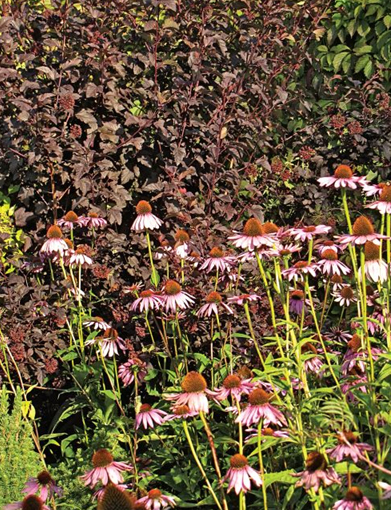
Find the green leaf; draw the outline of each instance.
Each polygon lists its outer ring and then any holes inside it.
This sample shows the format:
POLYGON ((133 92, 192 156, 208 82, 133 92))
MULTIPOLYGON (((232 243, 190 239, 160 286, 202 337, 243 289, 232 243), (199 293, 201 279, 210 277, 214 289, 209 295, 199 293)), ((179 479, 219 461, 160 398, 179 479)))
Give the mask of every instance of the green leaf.
POLYGON ((333 67, 335 72, 338 72, 345 57, 349 55, 349 53, 347 52, 344 52, 336 54, 333 60, 333 67))
POLYGON ((358 55, 362 55, 370 53, 373 51, 373 46, 369 45, 365 45, 361 47, 355 47, 354 50, 355 54, 358 55))
POLYGON ((389 29, 391 26, 391 15, 387 15, 382 19, 384 20, 382 20, 387 29, 389 29))
POLYGON ((358 73, 362 71, 370 60, 370 58, 368 55, 364 55, 357 60, 355 67, 355 73, 358 73))
POLYGON ((367 64, 364 69, 364 74, 368 80, 372 75, 373 73, 373 63, 371 59, 367 64))
POLYGON ((265 487, 267 487, 273 483, 279 482, 280 483, 284 483, 290 485, 296 482, 297 480, 298 479, 292 476, 293 471, 291 470, 285 470, 287 471, 283 471, 275 473, 266 473, 264 476, 265 483, 265 487))

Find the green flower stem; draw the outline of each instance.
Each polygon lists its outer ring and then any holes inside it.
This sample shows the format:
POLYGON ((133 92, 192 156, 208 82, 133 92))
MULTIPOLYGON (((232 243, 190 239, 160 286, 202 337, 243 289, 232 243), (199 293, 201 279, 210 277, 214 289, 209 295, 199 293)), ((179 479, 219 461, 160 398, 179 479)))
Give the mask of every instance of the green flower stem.
MULTIPOLYGON (((389 319, 390 308, 391 281, 390 267, 391 261, 391 215, 386 213, 386 232, 387 238, 386 242, 387 256, 388 276, 387 281, 387 314, 386 326, 387 330, 387 345, 389 350, 391 350, 391 345, 390 318, 389 319)), ((380 250, 380 259, 382 252, 380 250)), ((382 220, 384 216, 383 214, 382 220)))
POLYGON ((115 398, 115 400, 120 411, 123 416, 126 416, 125 412, 119 399, 118 400, 117 391, 110 375, 108 371, 106 363, 103 355, 100 348, 99 349, 100 356, 102 363, 103 367, 108 379, 115 398))
POLYGON ((195 448, 189 431, 188 426, 184 419, 182 422, 186 438, 188 442, 191 452, 196 463, 214 500, 219 510, 223 510, 222 509, 221 505, 217 497, 207 476, 200 460, 198 456, 195 448))
POLYGON ((258 451, 258 455, 260 470, 262 481, 263 507, 264 510, 268 510, 267 495, 265 484, 265 474, 263 461, 263 457, 261 447, 262 425, 262 420, 261 420, 258 425, 258 433, 257 437, 258 451))
POLYGON ((345 188, 341 188, 342 199, 344 211, 348 226, 349 232, 349 234, 352 234, 353 231, 350 216, 349 209, 347 201, 346 190, 345 188))
POLYGON ((180 259, 181 273, 181 282, 183 286, 185 282, 184 267, 184 258, 182 258, 180 259))
POLYGON ((260 348, 257 340, 255 334, 252 323, 248 302, 244 300, 244 308, 247 320, 249 326, 250 334, 257 352, 259 358, 261 362, 263 370, 266 370, 264 358, 260 350, 260 348))
POLYGON ((150 236, 148 229, 146 231, 146 237, 151 267, 151 281, 154 286, 157 287, 159 282, 158 275, 154 265, 152 251, 151 245, 150 236))

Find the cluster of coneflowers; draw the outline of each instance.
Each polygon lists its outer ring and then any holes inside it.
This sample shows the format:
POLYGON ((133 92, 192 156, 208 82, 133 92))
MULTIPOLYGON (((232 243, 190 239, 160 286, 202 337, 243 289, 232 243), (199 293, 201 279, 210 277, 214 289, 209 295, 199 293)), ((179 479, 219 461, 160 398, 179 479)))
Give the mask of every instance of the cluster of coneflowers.
MULTIPOLYGON (((235 371, 233 364, 226 362, 226 375, 220 386, 215 384, 221 375, 211 372, 211 390, 201 372, 187 370, 181 381, 181 392, 164 396, 171 404, 169 412, 145 402, 135 406, 135 430, 150 429, 180 420, 193 458, 218 509, 228 509, 224 483, 239 496, 240 510, 246 509, 245 495, 253 487, 262 489, 264 509, 267 509, 267 491, 264 482, 267 471, 260 445, 270 435, 281 443, 293 444, 297 435, 304 437, 303 424, 296 419, 294 401, 301 395, 311 399, 312 393, 309 380, 320 386, 332 384, 346 405, 356 405, 366 394, 375 405, 378 399, 375 388, 375 363, 391 349, 390 303, 391 227, 391 184, 371 185, 364 177, 356 176, 350 167, 340 164, 332 177, 319 178, 320 185, 341 190, 347 228, 347 233, 333 236, 330 225, 312 225, 284 228, 254 217, 247 220, 242 231, 233 231, 226 241, 232 247, 224 248, 220 243, 209 247, 207 255, 183 228, 176 232, 174 244, 164 241, 155 249, 150 235, 165 225, 153 212, 151 204, 143 200, 138 203, 132 231, 145 234, 151 268, 151 283, 147 289, 137 284, 132 287, 135 297, 130 309, 145 319, 151 339, 155 347, 159 341, 172 359, 179 359, 182 353, 191 356, 190 335, 180 327, 185 314, 192 314, 216 327, 221 340, 231 348, 231 359, 235 347, 224 324, 244 316, 252 346, 257 355, 259 370, 256 378, 250 370, 235 371), (215 411, 221 410, 231 417, 238 431, 238 451, 230 456, 228 471, 223 476, 207 418, 211 403, 215 411), (212 453, 217 482, 210 481, 198 456, 187 422, 200 419, 212 453), (377 232, 374 221, 368 214, 350 218, 347 190, 361 190, 370 202, 365 207, 380 214, 380 228, 377 232), (267 301, 274 333, 273 341, 265 342, 256 329, 252 305, 267 301), (198 297, 186 290, 188 266, 196 269, 211 288, 203 286, 204 302, 198 304, 198 297), (258 446, 258 470, 250 466, 251 455, 243 455, 255 442, 258 446), (285 374, 280 384, 266 370, 272 363, 285 374), (330 310, 340 309, 339 318, 330 319, 330 310), (176 334, 169 339, 167 322, 177 325, 169 329, 176 334), (161 284, 157 267, 163 268, 165 276, 161 284), (250 289, 246 288, 249 280, 261 282, 250 289)), ((391 474, 377 462, 383 457, 378 432, 374 445, 359 441, 359 434, 340 423, 333 434, 338 444, 329 449, 321 437, 308 449, 302 442, 302 454, 306 469, 292 475, 299 478, 296 484, 310 493, 315 509, 325 503, 323 488, 336 484, 345 487, 342 496, 331 508, 338 510, 363 510, 374 508, 360 488, 352 484, 352 473, 342 479, 330 462, 365 462, 380 473, 391 474)), ((97 229, 105 225, 105 221, 95 216, 84 219, 71 212, 48 230, 48 239, 41 248, 42 259, 69 269, 73 284, 72 292, 81 302, 81 269, 93 264, 88 246, 73 247, 73 229, 77 226, 97 229), (64 239, 62 230, 71 230, 71 240, 64 239), (79 269, 78 283, 72 270, 75 266, 79 269)), ((94 469, 85 476, 85 484, 93 487, 101 483, 97 496, 101 502, 113 497, 128 497, 121 473, 136 467, 114 461, 110 453, 102 449, 95 453, 93 460, 94 469)), ((87 317, 82 323, 96 333, 82 346, 94 346, 102 359, 122 357, 127 353, 126 343, 115 328, 100 317, 87 317)), ((118 377, 125 388, 135 382, 135 389, 143 382, 149 371, 148 363, 133 354, 118 366, 118 377)), ((175 499, 154 488, 135 503, 155 510, 176 504, 175 499)), ((391 490, 386 482, 380 480, 375 487, 385 489, 383 498, 391 497, 391 490)), ((211 333, 211 359, 216 356, 211 333)), ((374 427, 379 423, 380 416, 373 416, 374 427)))

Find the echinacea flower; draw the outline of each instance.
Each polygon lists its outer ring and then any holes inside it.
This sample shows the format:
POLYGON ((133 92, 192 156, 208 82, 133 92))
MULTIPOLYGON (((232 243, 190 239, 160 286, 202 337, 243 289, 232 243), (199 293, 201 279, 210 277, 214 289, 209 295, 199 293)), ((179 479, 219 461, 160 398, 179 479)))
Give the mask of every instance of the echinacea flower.
POLYGON ((134 510, 134 498, 125 490, 127 486, 110 483, 106 486, 95 493, 94 497, 98 498, 98 506, 97 510, 134 510))
POLYGON ((68 211, 57 223, 59 227, 62 227, 71 230, 73 230, 75 226, 83 226, 83 218, 78 216, 74 211, 68 211))
POLYGON ((99 217, 97 213, 93 212, 89 212, 87 217, 83 217, 82 222, 83 220, 83 225, 89 228, 95 229, 104 227, 107 225, 107 221, 103 218, 99 217))
POLYGON ((165 284, 163 289, 162 296, 164 300, 164 306, 167 312, 172 311, 174 314, 178 308, 182 310, 190 307, 194 302, 194 298, 189 294, 187 292, 183 291, 180 284, 174 280, 168 280, 165 284))
POLYGON ((355 297, 353 289, 348 285, 345 285, 341 290, 334 293, 333 294, 334 300, 342 306, 350 306, 352 303, 357 301, 357 298, 355 297))
MULTIPOLYGON (((388 264, 381 258, 380 250, 380 246, 370 241, 365 243, 364 249, 365 261, 364 266, 365 274, 368 279, 373 282, 380 282, 382 283, 387 280, 388 276, 389 270, 388 264)), ((361 278, 361 271, 359 275, 361 278)))
POLYGON ((375 184, 368 183, 363 186, 363 192, 367 197, 374 196, 380 194, 384 187, 388 186, 389 184, 381 182, 383 183, 375 184))
POLYGON ((350 487, 347 491, 344 498, 342 500, 338 500, 333 506, 332 510, 370 510, 374 508, 368 498, 364 496, 361 490, 357 487, 350 487))
POLYGON ((131 310, 133 311, 148 312, 151 308, 151 310, 155 310, 159 309, 162 305, 164 301, 164 299, 161 295, 154 291, 149 289, 150 290, 145 290, 140 293, 140 297, 137 298, 131 306, 131 310))
POLYGON ((291 267, 283 270, 282 273, 283 276, 288 278, 289 281, 296 281, 298 280, 303 281, 304 275, 311 275, 316 278, 316 270, 315 266, 311 264, 307 261, 298 261, 291 267))
POLYGON ((87 341, 85 344, 86 345, 98 344, 101 351, 102 357, 113 357, 114 354, 119 355, 118 348, 125 352, 126 348, 122 338, 120 338, 117 331, 113 328, 109 328, 104 331, 103 337, 96 337, 87 341))
POLYGON ((321 272, 330 276, 335 274, 340 275, 346 275, 350 273, 350 268, 338 259, 338 255, 335 250, 331 249, 326 249, 322 251, 321 260, 315 264, 315 268, 320 270, 321 272))
MULTIPOLYGON (((362 348, 364 342, 358 334, 354 334, 350 341, 348 343, 348 349, 344 357, 343 362, 341 366, 341 373, 346 376, 352 368, 358 366, 363 373, 365 370, 365 361, 368 357, 368 353, 366 347, 362 348)), ((372 359, 376 361, 378 357, 383 351, 379 348, 371 347, 371 351, 372 359)))
POLYGON ((197 316, 202 317, 206 316, 210 317, 213 312, 217 316, 219 313, 218 307, 222 307, 225 312, 232 314, 234 313, 232 309, 222 301, 222 296, 218 292, 214 291, 209 293, 206 299, 206 303, 197 311, 197 316))
POLYGON ((352 234, 347 234, 336 237, 338 241, 344 249, 345 247, 351 244, 356 245, 362 245, 369 241, 371 241, 376 244, 380 244, 380 239, 386 239, 387 236, 376 233, 375 232, 373 224, 370 219, 364 216, 361 216, 355 220, 352 229, 352 234))
POLYGON ((26 483, 24 488, 22 492, 27 495, 31 495, 39 493, 39 495, 44 503, 48 498, 50 499, 56 494, 61 497, 62 493, 62 489, 58 487, 48 471, 44 470, 38 474, 36 478, 30 477, 26 483))
POLYGON ((314 245, 319 254, 322 255, 323 250, 327 250, 329 249, 333 250, 337 253, 338 253, 342 250, 339 245, 335 244, 334 241, 328 240, 320 240, 319 242, 314 245))
POLYGON ((279 244, 277 245, 273 248, 268 251, 269 256, 287 257, 291 255, 293 253, 298 252, 302 250, 302 247, 291 243, 289 244, 279 244))
POLYGON ((164 422, 181 419, 182 420, 183 420, 197 416, 200 413, 197 411, 191 411, 189 407, 186 405, 176 405, 171 407, 171 414, 166 414, 168 415, 164 418, 164 422))
POLYGON ((135 374, 137 375, 137 379, 139 383, 143 383, 144 379, 148 372, 146 363, 138 358, 131 358, 126 362, 122 364, 118 367, 118 375, 122 382, 125 387, 129 385, 133 382, 135 378, 135 374))
POLYGON ((164 419, 167 415, 167 413, 161 410, 152 408, 150 404, 142 404, 139 413, 136 414, 135 423, 135 428, 139 429, 142 425, 144 429, 150 428, 154 428, 155 425, 160 425, 164 423, 164 419))
POLYGON ((152 206, 146 201, 142 200, 137 203, 136 210, 137 216, 132 225, 131 230, 138 232, 146 230, 152 230, 160 228, 163 223, 159 218, 152 214, 152 206))
POLYGON ((41 498, 35 495, 27 495, 23 500, 18 502, 5 505, 2 510, 51 510, 47 505, 45 505, 41 498))
POLYGON ((323 454, 315 451, 308 454, 305 464, 306 464, 306 469, 302 472, 294 474, 292 476, 301 478, 296 483, 296 487, 304 487, 306 491, 312 489, 317 493, 321 484, 326 487, 335 483, 340 484, 340 478, 333 468, 327 466, 327 462, 323 454))
POLYGON ((245 303, 251 302, 255 302, 262 299, 260 295, 254 294, 241 294, 241 295, 229 297, 227 301, 231 304, 243 305, 245 303))
POLYGON ((275 424, 279 426, 287 425, 284 415, 277 409, 268 402, 273 398, 273 395, 260 388, 255 388, 248 396, 249 404, 239 414, 235 421, 236 423, 240 423, 245 426, 249 426, 255 423, 258 424, 262 418, 263 423, 266 427, 270 424, 275 424))
POLYGON ((235 258, 231 256, 226 255, 222 249, 218 247, 213 247, 209 253, 209 257, 205 259, 205 260, 200 267, 200 270, 204 270, 208 273, 214 270, 217 271, 224 272, 234 264, 235 258))
POLYGON ((378 484, 381 488, 385 491, 381 498, 382 499, 390 499, 391 497, 391 485, 385 482, 379 481, 378 484))
POLYGON ((134 469, 131 465, 121 462, 114 461, 112 454, 106 449, 98 449, 93 455, 92 459, 93 469, 89 471, 84 475, 81 478, 84 482, 86 486, 95 487, 100 480, 104 486, 110 482, 116 485, 123 482, 122 472, 127 471, 131 471, 134 469))
POLYGON ((238 496, 241 492, 245 493, 251 489, 251 480, 257 488, 262 485, 262 480, 259 472, 249 466, 247 458, 241 454, 235 454, 230 459, 230 467, 223 479, 223 481, 229 481, 227 492, 230 492, 233 488, 238 496))
POLYGON ((176 507, 175 499, 171 496, 163 495, 159 489, 153 489, 148 492, 147 496, 141 498, 136 501, 136 503, 143 503, 146 510, 158 510, 163 509, 169 507, 176 507))
POLYGON ((241 396, 245 394, 248 395, 255 388, 255 384, 251 382, 251 379, 242 379, 239 375, 235 374, 231 374, 224 379, 223 384, 221 388, 216 388, 210 392, 210 396, 219 401, 227 400, 229 396, 234 397, 238 402, 241 400, 241 396))
POLYGON ((342 378, 341 383, 341 390, 346 396, 348 401, 353 402, 357 400, 355 394, 356 392, 367 393, 367 389, 368 381, 366 374, 357 365, 351 369, 346 377, 342 378))
POLYGON ((255 218, 251 218, 246 222, 242 233, 237 232, 232 236, 228 237, 229 240, 231 240, 233 245, 238 248, 246 249, 252 251, 257 248, 263 245, 272 247, 275 242, 271 234, 265 234, 265 232, 262 224, 259 220, 255 218))
POLYGON ((64 257, 64 253, 68 250, 68 246, 63 237, 61 229, 57 225, 53 225, 48 228, 47 234, 47 239, 43 245, 40 250, 41 255, 50 257, 57 256, 64 257))
POLYGON ((382 215, 387 214, 391 214, 391 185, 387 185, 383 187, 380 193, 379 200, 365 206, 368 208, 378 210, 382 215))
POLYGON ((352 170, 349 166, 345 165, 339 165, 334 172, 334 176, 324 177, 318 178, 319 185, 325 187, 344 188, 357 189, 358 185, 362 187, 368 183, 365 177, 355 176, 352 170))
POLYGON ((93 260, 90 256, 91 249, 85 245, 79 245, 70 255, 68 259, 68 264, 72 266, 74 265, 79 266, 89 266, 93 264, 93 260))
MULTIPOLYGON (((261 438, 271 437, 276 438, 285 439, 289 439, 289 431, 286 429, 276 430, 270 427, 266 427, 261 429, 260 434, 261 438)), ((257 438, 259 434, 258 429, 250 428, 245 431, 251 433, 246 437, 245 442, 246 443, 250 442, 252 439, 257 438)))
POLYGON ((350 431, 342 431, 337 434, 338 441, 338 445, 335 447, 327 450, 329 457, 339 462, 349 457, 355 463, 357 463, 361 455, 366 451, 372 451, 373 447, 366 443, 359 443, 357 435, 350 431))
POLYGON ((83 321, 83 325, 91 328, 95 330, 101 330, 105 331, 106 329, 110 328, 110 325, 102 318, 98 316, 96 316, 87 319, 83 321))
POLYGON ((308 240, 312 240, 317 235, 326 234, 331 230, 331 226, 321 225, 315 226, 307 226, 300 228, 293 228, 288 230, 288 234, 294 237, 294 240, 303 242, 308 240))
POLYGON ((347 285, 343 282, 341 275, 335 274, 330 278, 330 281, 332 285, 332 289, 335 293, 338 290, 340 290, 347 285))
POLYGON ((309 304, 309 300, 305 300, 305 295, 303 291, 299 289, 290 292, 289 297, 289 308, 290 312, 292 312, 300 316, 302 312, 305 304, 309 304))
POLYGON ((174 253, 181 259, 186 259, 189 254, 191 250, 190 243, 189 245, 190 238, 189 234, 185 230, 179 229, 175 234, 174 239, 175 237, 174 253))
POLYGON ((310 342, 306 342, 301 345, 301 353, 305 355, 311 355, 305 357, 303 365, 306 372, 313 373, 319 377, 321 377, 322 373, 321 369, 324 363, 322 361, 318 356, 318 352, 315 346, 310 342))
POLYGON ((207 395, 210 395, 210 390, 207 389, 207 384, 205 378, 197 372, 191 371, 182 380, 181 386, 183 393, 166 395, 166 398, 171 401, 174 401, 176 406, 180 406, 187 405, 191 411, 209 413, 209 407, 207 395))

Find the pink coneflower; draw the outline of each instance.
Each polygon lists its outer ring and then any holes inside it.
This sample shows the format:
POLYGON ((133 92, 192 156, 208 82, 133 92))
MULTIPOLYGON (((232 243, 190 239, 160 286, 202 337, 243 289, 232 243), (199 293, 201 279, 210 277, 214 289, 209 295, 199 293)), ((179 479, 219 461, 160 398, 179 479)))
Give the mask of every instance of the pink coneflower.
POLYGON ((3 510, 51 510, 47 505, 45 505, 41 498, 35 495, 28 495, 21 501, 14 503, 8 504, 3 507, 3 510))
POLYGON ((187 258, 191 251, 191 248, 189 243, 190 239, 189 234, 185 230, 179 229, 175 234, 174 239, 175 237, 174 253, 181 259, 187 258))
POLYGON ((139 412, 136 416, 135 421, 135 428, 138 429, 141 425, 145 429, 150 428, 154 428, 155 425, 160 425, 164 423, 164 419, 167 415, 167 413, 163 411, 158 409, 154 409, 148 404, 142 404, 139 412))
POLYGON ((319 254, 322 255, 323 250, 329 250, 329 249, 333 250, 337 253, 338 253, 343 250, 338 246, 340 245, 335 244, 334 241, 328 240, 321 240, 317 243, 315 243, 315 247, 319 254))
POLYGON ((380 193, 379 200, 365 206, 368 208, 378 210, 382 215, 387 214, 391 214, 391 185, 387 185, 383 187, 380 193))
POLYGON ((96 337, 87 341, 85 345, 90 345, 98 343, 103 357, 113 357, 114 354, 119 355, 118 348, 125 352, 126 348, 123 339, 118 336, 118 332, 113 328, 109 328, 104 331, 103 337, 96 337))
POLYGON ((353 303, 357 301, 357 298, 355 297, 353 289, 348 285, 345 285, 341 290, 334 293, 333 294, 334 300, 342 306, 349 306, 353 303))
POLYGON ((60 228, 56 225, 52 225, 47 232, 47 239, 43 245, 40 250, 40 255, 51 257, 55 256, 64 257, 65 252, 68 250, 68 246, 64 239, 60 228))
POLYGON ((56 484, 49 472, 43 471, 38 474, 36 478, 32 477, 28 479, 22 492, 27 495, 31 495, 39 493, 39 495, 44 503, 48 497, 51 498, 55 495, 61 496, 63 491, 56 484))
POLYGON ((136 210, 137 216, 132 225, 131 230, 138 232, 146 230, 152 230, 160 228, 163 223, 159 218, 152 214, 152 206, 146 201, 142 200, 137 203, 136 210))
POLYGON ((348 431, 343 431, 338 433, 338 445, 335 447, 327 450, 329 457, 339 462, 346 458, 351 458, 354 463, 357 463, 361 455, 366 451, 372 451, 373 447, 366 443, 357 443, 358 439, 357 435, 352 432, 348 431))
POLYGON ((190 411, 189 407, 186 405, 177 405, 171 407, 171 414, 169 414, 164 418, 164 422, 181 419, 182 420, 189 418, 191 418, 196 416, 200 413, 197 411, 190 411))
POLYGON ((118 369, 118 375, 122 382, 125 387, 130 385, 135 379, 135 374, 137 374, 137 379, 139 383, 143 382, 148 372, 146 363, 138 358, 132 358, 125 363, 120 365, 118 369))
POLYGON ((341 389, 342 393, 346 394, 348 400, 352 402, 357 400, 355 393, 357 390, 363 393, 367 393, 367 388, 368 380, 366 375, 360 370, 359 365, 350 370, 348 375, 341 380, 341 389))
POLYGON ((293 228, 288 231, 291 236, 294 236, 294 241, 299 241, 299 240, 303 242, 307 240, 313 240, 316 235, 325 234, 331 230, 331 226, 321 225, 316 226, 308 226, 301 228, 293 228))
POLYGON ((275 223, 271 222, 265 222, 263 225, 263 229, 266 235, 272 235, 276 237, 277 239, 281 239, 287 235, 287 231, 282 227, 278 227, 275 223))
POLYGON ((255 302, 262 299, 260 295, 254 294, 241 294, 241 295, 229 297, 227 301, 231 304, 243 305, 246 302, 255 302))
POLYGON ((229 481, 227 492, 230 492, 234 488, 235 492, 238 496, 240 492, 245 493, 251 489, 251 480, 259 488, 262 484, 262 480, 260 474, 255 470, 249 466, 247 458, 241 454, 234 454, 230 460, 230 467, 223 479, 223 481, 229 481))
POLYGON ((89 255, 91 251, 90 247, 89 247, 85 245, 79 245, 76 250, 71 253, 68 259, 68 264, 70 265, 85 266, 89 266, 93 264, 93 260, 92 259, 89 255))
POLYGON ((301 353, 307 355, 311 355, 305 359, 303 363, 305 372, 313 373, 319 377, 321 377, 323 374, 321 370, 323 366, 323 361, 319 358, 317 348, 310 342, 305 342, 301 347, 301 353))
MULTIPOLYGON (((107 500, 110 496, 110 501, 114 503, 114 502, 118 504, 126 502, 129 503, 129 510, 133 509, 133 500, 131 499, 129 494, 125 491, 129 488, 127 484, 120 484, 114 485, 110 483, 110 484, 101 488, 95 492, 91 498, 96 499, 101 502, 105 493, 107 500), (120 490, 124 498, 119 495, 120 490)), ((102 509, 98 507, 98 510, 102 509)))
POLYGON ((234 397, 237 401, 241 401, 241 396, 244 394, 248 395, 255 388, 255 384, 251 382, 251 379, 242 379, 238 374, 233 374, 227 376, 224 380, 221 388, 216 388, 209 393, 213 398, 219 401, 227 400, 229 396, 234 397))
POLYGON ((59 220, 58 221, 58 225, 59 227, 63 227, 70 230, 73 230, 75 226, 83 226, 83 219, 77 215, 74 211, 70 211, 66 213, 64 217, 59 220))
POLYGON ((148 312, 151 308, 151 310, 155 310, 159 309, 163 305, 164 299, 161 295, 157 293, 152 290, 145 290, 140 293, 140 297, 135 300, 131 306, 131 310, 133 311, 148 312))
POLYGON ((268 252, 269 256, 273 256, 284 257, 290 256, 293 253, 298 252, 302 250, 302 247, 292 243, 290 244, 280 244, 272 249, 271 248, 268 252))
POLYGON ((309 304, 309 300, 305 300, 305 295, 303 291, 298 289, 299 290, 293 290, 289 295, 289 308, 290 312, 292 312, 300 316, 302 312, 305 304, 309 304))
POLYGON ((351 244, 356 245, 362 245, 369 241, 371 241, 376 244, 380 244, 380 239, 386 239, 386 236, 376 233, 375 232, 374 227, 370 219, 364 216, 360 216, 354 223, 352 229, 353 233, 344 235, 337 237, 337 239, 343 248, 351 244))
POLYGON ((97 229, 98 228, 102 228, 106 226, 108 222, 104 219, 100 217, 94 212, 89 212, 87 217, 83 217, 82 222, 83 220, 83 225, 89 228, 97 229))
POLYGON ((209 293, 206 299, 206 304, 201 307, 197 313, 197 316, 202 317, 206 316, 210 317, 213 312, 217 316, 219 313, 219 306, 222 307, 225 312, 232 314, 234 313, 232 309, 222 301, 222 296, 218 292, 214 291, 209 293))
MULTIPOLYGON (((261 438, 264 437, 271 437, 283 439, 289 439, 289 432, 287 429, 283 430, 274 430, 274 429, 270 427, 266 427, 261 429, 261 438)), ((248 429, 245 431, 251 433, 246 437, 245 442, 246 443, 250 442, 253 438, 258 438, 258 429, 252 428, 248 429)))
POLYGON ((391 485, 385 482, 378 481, 378 485, 385 491, 381 498, 382 499, 390 499, 391 497, 391 485))
POLYGON ((232 256, 227 256, 221 248, 217 247, 213 247, 209 253, 209 257, 205 259, 205 260, 200 267, 200 270, 204 270, 208 273, 212 271, 216 271, 225 272, 231 266, 235 263, 235 258, 232 256))
POLYGON ((107 449, 99 449, 93 454, 92 461, 94 468, 81 477, 86 486, 95 487, 100 480, 104 486, 110 482, 116 485, 123 482, 122 471, 132 471, 133 467, 130 465, 123 462, 115 462, 112 455, 107 449))
POLYGON ((337 501, 334 505, 332 510, 369 510, 373 509, 371 502, 364 496, 361 490, 357 487, 350 487, 347 491, 345 497, 341 500, 337 501))
POLYGON ((259 423, 260 420, 263 419, 263 423, 266 427, 270 424, 275 424, 279 426, 287 425, 285 418, 282 413, 270 404, 268 403, 274 396, 260 388, 256 388, 248 395, 249 405, 241 411, 235 421, 237 423, 241 423, 245 426, 250 426, 255 423, 259 423))
POLYGON ((172 311, 174 314, 178 308, 183 310, 190 307, 194 302, 194 298, 189 294, 183 291, 180 284, 174 280, 169 280, 165 283, 162 295, 164 299, 164 306, 167 312, 172 311))
POLYGON ((333 468, 327 466, 327 462, 323 454, 316 452, 310 452, 306 460, 306 470, 302 472, 293 475, 293 476, 302 478, 296 482, 296 487, 304 487, 306 491, 312 489, 316 492, 318 491, 321 484, 326 487, 335 483, 340 484, 340 478, 333 468))
POLYGON ((245 249, 252 251, 257 248, 263 245, 272 247, 275 242, 276 242, 270 234, 265 234, 265 232, 262 224, 257 218, 252 218, 246 221, 242 234, 238 232, 228 238, 232 243, 235 247, 245 249))
POLYGON ((166 396, 167 399, 175 402, 175 406, 180 406, 187 405, 191 411, 209 413, 209 408, 207 395, 211 394, 210 390, 207 389, 207 384, 205 378, 197 372, 191 370, 183 379, 181 385, 183 393, 175 394, 170 394, 166 396))
POLYGON ((157 249, 154 254, 154 258, 157 260, 161 260, 165 258, 167 258, 173 253, 173 249, 168 240, 163 240, 160 245, 157 249))
MULTIPOLYGON (((343 362, 341 366, 341 373, 346 376, 349 372, 349 371, 357 366, 363 373, 365 370, 365 361, 368 357, 368 351, 362 349, 362 342, 361 338, 358 334, 354 334, 352 338, 348 343, 348 349, 344 357, 343 362)), ((376 361, 378 357, 383 351, 377 348, 371 348, 372 358, 376 361)))
MULTIPOLYGON (((334 274, 330 279, 330 281, 332 285, 332 290, 335 292, 345 287, 346 285, 343 281, 342 277, 340 275, 336 274, 334 274)), ((324 282, 327 283, 327 280, 324 282)))
POLYGON ((385 314, 379 311, 374 311, 372 315, 367 318, 367 324, 368 330, 371 335, 373 335, 377 332, 382 331, 384 332, 384 326, 386 321, 386 317, 385 314))
POLYGON ((146 510, 158 510, 163 509, 168 507, 172 507, 176 506, 175 500, 173 497, 164 495, 162 493, 159 489, 153 489, 148 492, 148 495, 144 497, 137 500, 135 503, 144 504, 146 510))
POLYGON ((322 259, 314 265, 316 269, 320 269, 321 272, 330 276, 335 274, 340 275, 347 275, 350 271, 349 267, 342 262, 338 260, 338 256, 336 252, 332 249, 324 249, 321 255, 322 259))
POLYGON ((327 334, 323 335, 330 341, 337 342, 343 342, 347 343, 352 338, 352 334, 349 333, 349 332, 342 329, 340 327, 332 326, 327 334))
POLYGON ((368 183, 363 186, 363 190, 364 194, 368 197, 370 196, 374 196, 380 194, 384 188, 390 184, 386 183, 372 184, 368 183))
POLYGON ((316 270, 315 266, 311 264, 307 261, 298 261, 290 268, 282 270, 282 275, 288 277, 289 282, 293 280, 295 281, 299 280, 302 281, 304 275, 311 275, 316 278, 316 270))
MULTIPOLYGON (((373 282, 383 282, 387 280, 388 276, 389 269, 387 264, 381 257, 380 250, 380 246, 369 241, 365 243, 364 249, 365 259, 365 265, 364 263, 366 277, 373 282)), ((362 273, 359 273, 360 278, 362 273)))
POLYGON ((105 331, 106 329, 110 328, 110 325, 102 318, 98 316, 95 316, 83 321, 83 325, 91 328, 95 330, 101 330, 105 331))
POLYGON ((355 176, 352 171, 350 167, 346 165, 339 165, 336 169, 333 176, 318 178, 319 185, 325 187, 344 188, 357 189, 358 185, 362 187, 367 184, 365 177, 355 176))

